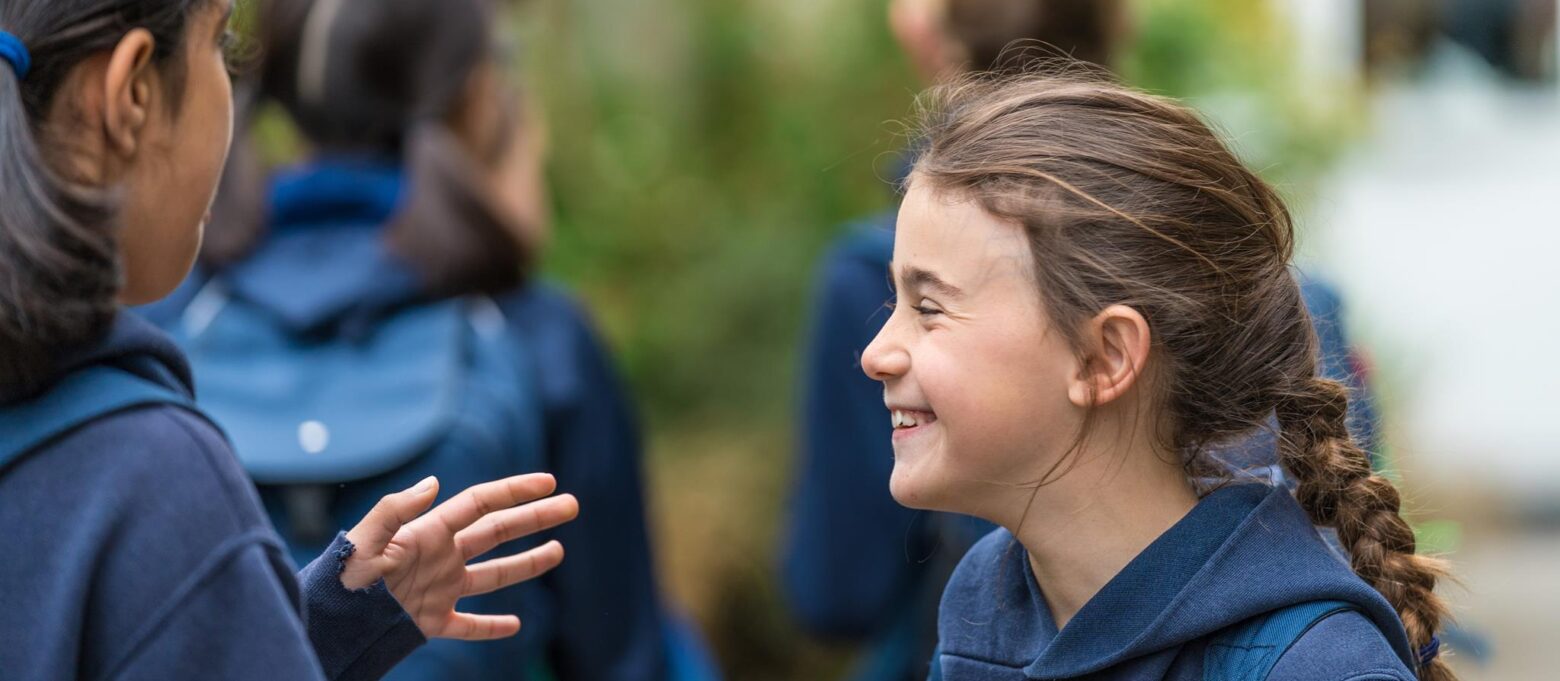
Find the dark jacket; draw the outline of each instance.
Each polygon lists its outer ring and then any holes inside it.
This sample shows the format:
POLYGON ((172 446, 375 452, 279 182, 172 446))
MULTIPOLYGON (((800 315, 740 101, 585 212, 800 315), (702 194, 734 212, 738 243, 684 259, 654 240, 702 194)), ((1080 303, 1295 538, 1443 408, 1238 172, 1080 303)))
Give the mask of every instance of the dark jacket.
POLYGON ((1292 644, 1268 677, 1272 681, 1412 681, 1413 656, 1397 615, 1381 595, 1358 578, 1323 541, 1287 488, 1243 483, 1215 491, 1129 563, 1058 632, 1023 549, 1006 530, 998 530, 976 544, 964 558, 948 584, 939 614, 940 664, 943 681, 1024 681, 1035 679, 1147 680, 1200 681, 1208 641, 1222 629, 1291 605, 1313 601, 1344 601, 1356 608, 1324 618, 1292 644))
MULTIPOLYGON (((425 639, 381 582, 362 592, 347 591, 339 581, 342 553, 350 549, 341 536, 295 578, 291 562, 267 520, 254 489, 219 430, 201 416, 175 405, 133 408, 94 419, 34 449, 0 469, 0 645, 0 677, 9 680, 222 678, 239 681, 378 678, 425 639)), ((121 313, 107 338, 60 361, 60 377, 93 366, 114 365, 189 397, 191 376, 181 354, 160 332, 131 315, 121 313)))

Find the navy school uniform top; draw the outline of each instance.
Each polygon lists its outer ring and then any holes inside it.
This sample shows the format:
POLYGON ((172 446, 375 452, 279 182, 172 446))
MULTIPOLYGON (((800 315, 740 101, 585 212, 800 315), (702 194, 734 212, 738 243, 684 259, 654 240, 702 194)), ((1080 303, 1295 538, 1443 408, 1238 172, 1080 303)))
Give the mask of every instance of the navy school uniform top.
MULTIPOLYGON (((348 546, 340 534, 326 552, 297 575, 223 435, 210 422, 180 407, 164 405, 130 409, 95 419, 21 456, 0 470, 0 676, 8 681, 211 678, 244 681, 378 678, 425 639, 382 583, 354 593, 340 585, 340 556, 348 546)), ((191 390, 190 373, 180 352, 158 330, 131 315, 121 314, 105 339, 61 362, 60 376, 97 365, 114 365, 187 396, 191 390)))
POLYGON ((1280 608, 1310 601, 1341 601, 1354 607, 1321 619, 1284 652, 1267 678, 1271 681, 1413 681, 1411 651, 1397 614, 1381 595, 1358 578, 1323 541, 1287 488, 1250 483, 1227 486, 1208 495, 1186 516, 1129 563, 1058 632, 1024 551, 1009 532, 998 529, 975 545, 961 562, 947 586, 939 617, 940 654, 937 660, 943 681, 1026 681, 1032 679, 1155 680, 1199 681, 1204 657, 1209 640, 1219 631, 1280 608))
MULTIPOLYGON (((535 380, 528 390, 540 407, 541 461, 528 464, 556 475, 559 491, 573 493, 586 511, 573 523, 499 549, 504 554, 551 539, 562 541, 569 555, 564 564, 541 578, 498 593, 471 599, 474 610, 519 613, 525 625, 516 639, 479 644, 436 641, 415 654, 389 677, 398 681, 441 679, 452 673, 473 679, 545 678, 640 681, 668 678, 667 640, 672 631, 659 599, 644 512, 639 431, 618 377, 585 312, 572 298, 547 284, 535 283, 491 297, 514 334, 525 341, 513 349, 535 380)), ((269 234, 251 255, 219 275, 230 295, 275 317, 301 337, 324 333, 370 333, 383 311, 428 302, 428 293, 408 265, 384 248, 383 227, 396 213, 404 188, 403 172, 397 166, 358 161, 329 160, 279 174, 272 184, 269 234)), ((472 454, 432 462, 415 459, 385 474, 332 486, 328 512, 343 523, 382 495, 427 475, 440 475, 446 494, 458 491, 457 481, 476 482, 518 473, 521 461, 494 462, 472 454)), ((294 552, 311 551, 320 539, 301 533, 285 488, 261 485, 262 498, 294 552)), ((173 297, 142 312, 164 326, 177 326, 213 275, 198 271, 173 297)), ((197 375, 210 370, 196 362, 197 375)))
MULTIPOLYGON (((856 677, 866 681, 924 678, 933 645, 936 604, 953 566, 969 547, 994 528, 980 520, 903 508, 893 500, 887 488, 893 465, 890 416, 883 405, 881 384, 865 376, 859 364, 861 354, 886 321, 892 292, 889 280, 896 214, 889 212, 851 226, 822 262, 815 292, 812 329, 804 369, 800 471, 795 484, 783 556, 783 579, 790 608, 808 630, 829 638, 870 642, 875 650, 856 677)), ((1341 320, 1341 303, 1337 292, 1320 279, 1302 277, 1302 291, 1320 339, 1322 373, 1351 385, 1350 428, 1370 449, 1374 439, 1374 412, 1357 357, 1353 354, 1341 320)), ((1242 468, 1272 467, 1273 477, 1283 476, 1276 466, 1276 441, 1267 431, 1221 454, 1242 468)))

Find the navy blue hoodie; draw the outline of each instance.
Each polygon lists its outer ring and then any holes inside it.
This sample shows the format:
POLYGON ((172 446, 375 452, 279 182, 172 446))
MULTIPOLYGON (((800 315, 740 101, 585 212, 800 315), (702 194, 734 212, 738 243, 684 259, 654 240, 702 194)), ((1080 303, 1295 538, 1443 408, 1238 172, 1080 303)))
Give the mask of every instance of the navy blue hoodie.
MULTIPOLYGON (((559 678, 610 681, 651 681, 668 677, 667 640, 674 632, 659 600, 644 510, 639 429, 611 361, 580 304, 554 287, 533 283, 492 297, 524 344, 516 349, 536 377, 542 415, 543 469, 555 475, 560 491, 575 494, 586 512, 576 521, 515 546, 557 539, 566 546, 569 560, 549 574, 505 592, 473 598, 471 608, 518 612, 525 626, 515 640, 475 645, 437 641, 416 653, 390 677, 399 681, 433 681, 455 670, 471 679, 530 678, 545 667, 559 678)), ((352 332, 352 327, 375 324, 385 310, 426 302, 432 296, 410 265, 386 249, 382 231, 399 209, 406 187, 403 171, 395 165, 358 160, 332 159, 283 172, 272 183, 269 233, 251 254, 221 274, 232 295, 265 311, 299 334, 352 332)), ((381 496, 435 473, 453 494, 452 480, 485 480, 521 472, 474 456, 430 467, 418 459, 382 475, 340 485, 330 509, 341 523, 381 496)), ((174 326, 211 275, 198 270, 174 296, 141 312, 164 327, 174 326)), ((279 488, 265 486, 261 496, 296 553, 319 548, 286 528, 286 503, 279 488)))
POLYGON ((1058 631, 1022 548, 1005 529, 995 531, 971 548, 948 583, 939 615, 940 667, 944 681, 1022 681, 1032 679, 1155 680, 1200 681, 1203 655, 1210 638, 1223 629, 1286 606, 1320 600, 1344 601, 1357 608, 1326 617, 1300 637, 1279 660, 1269 681, 1411 681, 1413 658, 1399 619, 1389 604, 1336 557, 1286 488, 1242 483, 1210 493, 1185 517, 1139 554, 1058 631))
MULTIPOLYGON (((31 451, 0 471, 0 652, 0 677, 10 681, 207 678, 240 681, 378 678, 425 640, 382 582, 365 591, 349 591, 340 584, 341 560, 351 549, 340 534, 327 552, 297 575, 263 511, 255 491, 221 433, 210 422, 180 407, 154 405, 103 416, 31 451)), ((121 314, 105 339, 60 361, 60 376, 94 365, 114 365, 189 397, 191 378, 182 355, 162 333, 131 315, 121 314)))

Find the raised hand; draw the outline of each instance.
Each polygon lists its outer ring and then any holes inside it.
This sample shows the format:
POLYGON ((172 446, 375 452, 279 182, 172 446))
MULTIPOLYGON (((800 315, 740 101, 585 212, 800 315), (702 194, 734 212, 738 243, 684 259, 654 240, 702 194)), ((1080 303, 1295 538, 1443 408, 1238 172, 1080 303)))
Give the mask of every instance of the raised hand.
POLYGON ((556 540, 527 551, 467 566, 467 562, 505 542, 555 527, 578 516, 578 501, 570 494, 551 497, 557 482, 548 474, 527 474, 473 486, 424 514, 437 497, 438 481, 430 476, 412 489, 385 496, 346 537, 357 548, 345 563, 340 581, 348 588, 365 588, 381 578, 426 637, 481 640, 509 637, 519 632, 520 622, 516 615, 483 615, 457 612, 454 605, 461 598, 490 592, 540 576, 561 563, 565 551, 556 540))

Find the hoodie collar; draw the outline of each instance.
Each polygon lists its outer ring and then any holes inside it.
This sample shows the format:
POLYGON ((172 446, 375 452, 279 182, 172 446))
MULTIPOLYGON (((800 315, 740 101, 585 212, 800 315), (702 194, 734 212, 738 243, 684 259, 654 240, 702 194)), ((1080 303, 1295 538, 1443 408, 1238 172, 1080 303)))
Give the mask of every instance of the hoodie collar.
POLYGON ((980 602, 944 603, 943 638, 986 659, 1008 661, 1034 679, 1067 679, 1110 670, 1105 678, 1158 678, 1165 673, 1184 645, 1246 620, 1290 605, 1319 600, 1338 600, 1352 603, 1381 630, 1401 659, 1412 668, 1412 659, 1402 626, 1390 605, 1332 554, 1287 489, 1240 483, 1215 491, 1128 564, 1058 633, 1022 550, 1004 530, 1003 541, 985 543, 985 552, 972 551, 970 570, 961 569, 948 593, 1002 599, 996 602, 1025 607, 997 607, 995 613, 971 613, 980 602))
POLYGON ((62 377, 89 367, 103 365, 117 367, 190 398, 194 397, 193 382, 189 364, 184 355, 169 337, 149 322, 131 312, 121 310, 116 315, 106 335, 101 339, 60 356, 56 362, 56 375, 62 377))
POLYGON ((405 175, 398 164, 371 158, 332 157, 280 172, 272 181, 269 197, 271 227, 278 231, 289 231, 314 226, 339 224, 344 222, 378 224, 386 222, 396 213, 405 194, 405 175))

